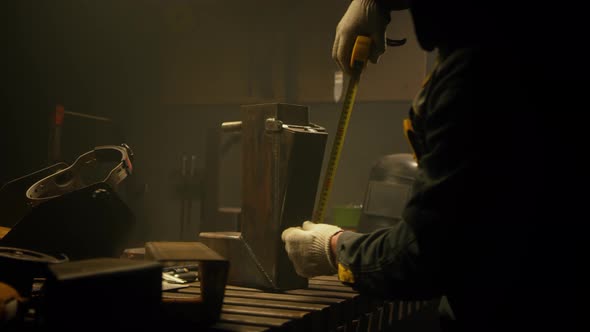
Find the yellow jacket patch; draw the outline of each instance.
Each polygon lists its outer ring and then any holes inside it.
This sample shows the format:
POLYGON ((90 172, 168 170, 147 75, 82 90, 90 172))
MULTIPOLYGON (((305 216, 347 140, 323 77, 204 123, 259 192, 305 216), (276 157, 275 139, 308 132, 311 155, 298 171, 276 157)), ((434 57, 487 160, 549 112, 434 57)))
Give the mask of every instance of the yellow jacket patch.
POLYGON ((340 263, 338 265, 338 279, 343 282, 350 283, 354 283, 355 281, 352 271, 340 263))

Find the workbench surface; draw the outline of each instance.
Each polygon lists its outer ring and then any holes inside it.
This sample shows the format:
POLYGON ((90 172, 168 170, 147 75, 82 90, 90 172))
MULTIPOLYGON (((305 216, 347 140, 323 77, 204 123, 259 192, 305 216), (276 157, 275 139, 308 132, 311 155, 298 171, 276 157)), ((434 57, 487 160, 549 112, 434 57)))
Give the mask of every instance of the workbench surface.
MULTIPOLYGON (((339 281, 336 276, 323 276, 310 279, 308 288, 277 292, 269 292, 256 289, 227 285, 220 317, 217 323, 209 328, 214 331, 388 331, 398 322, 404 320, 428 320, 435 324, 437 301, 386 301, 378 300, 362 295, 339 281)), ((164 291, 164 297, 192 297, 200 295, 200 282, 192 282, 189 287, 170 291, 164 291)))

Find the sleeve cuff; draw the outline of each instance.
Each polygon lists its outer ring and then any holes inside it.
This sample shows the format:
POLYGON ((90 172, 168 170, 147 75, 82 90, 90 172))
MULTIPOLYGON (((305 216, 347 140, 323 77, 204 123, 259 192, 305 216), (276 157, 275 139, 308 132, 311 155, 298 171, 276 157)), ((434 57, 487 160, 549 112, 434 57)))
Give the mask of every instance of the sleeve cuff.
POLYGON ((336 259, 337 261, 338 277, 339 281, 350 284, 354 284, 355 280, 355 276, 348 263, 346 258, 346 248, 350 246, 350 243, 354 242, 364 234, 349 231, 345 231, 340 234, 337 242, 337 246, 336 251, 337 255, 336 259))

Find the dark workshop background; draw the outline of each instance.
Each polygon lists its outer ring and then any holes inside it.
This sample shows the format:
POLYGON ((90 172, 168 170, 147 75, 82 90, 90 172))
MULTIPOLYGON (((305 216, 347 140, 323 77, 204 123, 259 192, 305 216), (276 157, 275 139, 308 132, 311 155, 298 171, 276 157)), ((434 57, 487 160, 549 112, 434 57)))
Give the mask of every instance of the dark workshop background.
MULTIPOLYGON (((113 144, 128 143, 135 152, 135 174, 123 184, 122 195, 137 216, 137 241, 179 239, 181 169, 183 156, 196 159, 196 175, 204 178, 206 131, 226 121, 240 121, 239 105, 278 102, 301 104, 309 107, 312 121, 330 132, 326 155, 329 151, 342 104, 334 98, 334 78, 337 67, 330 57, 335 28, 348 3, 342 0, 175 0, 123 0, 93 1, 87 0, 51 1, 2 1, 1 55, 2 67, 2 103, 0 184, 48 165, 49 116, 59 103, 68 111, 110 118, 110 123, 85 123, 78 128, 65 117, 63 140, 66 162, 92 148, 95 143, 113 144)), ((371 167, 383 155, 410 151, 401 129, 412 100, 433 58, 418 48, 408 12, 393 14, 388 36, 392 38, 408 38, 407 44, 399 48, 389 48, 377 66, 370 64, 363 75, 329 205, 361 203, 371 167)), ((240 143, 231 147, 221 160, 220 201, 221 206, 239 207, 241 195, 240 143)), ((182 235, 183 240, 195 239, 199 228, 199 195, 193 195, 191 228, 182 235)))

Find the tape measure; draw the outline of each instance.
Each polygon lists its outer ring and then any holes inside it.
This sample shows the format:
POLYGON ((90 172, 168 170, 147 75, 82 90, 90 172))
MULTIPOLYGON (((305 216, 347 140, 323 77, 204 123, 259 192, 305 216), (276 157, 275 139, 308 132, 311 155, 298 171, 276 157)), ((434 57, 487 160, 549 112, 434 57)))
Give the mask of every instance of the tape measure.
POLYGON ((333 182, 340 157, 344 141, 357 92, 360 79, 360 75, 367 61, 369 55, 371 44, 371 38, 364 36, 357 36, 351 56, 351 61, 350 63, 352 70, 351 76, 348 84, 341 114, 339 120, 330 156, 318 202, 318 204, 313 217, 313 221, 317 223, 323 223, 325 214, 327 202, 331 192, 333 182))

